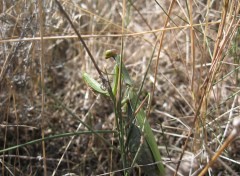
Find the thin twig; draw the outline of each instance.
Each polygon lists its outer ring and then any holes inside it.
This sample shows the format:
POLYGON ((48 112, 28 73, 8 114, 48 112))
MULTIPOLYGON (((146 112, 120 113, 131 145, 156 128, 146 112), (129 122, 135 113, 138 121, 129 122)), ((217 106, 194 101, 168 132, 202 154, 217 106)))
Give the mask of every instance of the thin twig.
POLYGON ((42 146, 43 162, 44 176, 47 176, 47 170, 46 153, 44 137, 44 124, 45 120, 44 115, 45 97, 44 86, 45 88, 44 79, 44 67, 45 63, 44 58, 44 48, 43 31, 44 33, 43 24, 43 7, 42 9, 43 3, 42 5, 42 0, 38 0, 39 13, 40 29, 40 41, 41 53, 40 57, 41 73, 41 91, 42 95, 41 112, 41 135, 43 140, 42 141, 42 146))
POLYGON ((79 39, 83 45, 88 54, 94 65, 99 75, 103 82, 104 85, 106 82, 106 80, 103 75, 96 62, 89 49, 86 44, 81 35, 76 28, 70 18, 66 12, 63 8, 61 4, 60 4, 58 0, 55 0, 55 1, 57 4, 59 8, 59 9, 61 12, 67 19, 74 31, 77 35, 79 39))

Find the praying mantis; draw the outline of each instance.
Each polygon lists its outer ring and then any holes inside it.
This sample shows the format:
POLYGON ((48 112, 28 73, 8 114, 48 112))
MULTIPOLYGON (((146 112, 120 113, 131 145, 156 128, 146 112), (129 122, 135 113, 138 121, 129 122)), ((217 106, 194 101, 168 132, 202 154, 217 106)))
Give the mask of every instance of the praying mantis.
POLYGON ((113 82, 110 86, 109 80, 107 85, 103 85, 109 89, 103 88, 102 84, 101 84, 94 79, 87 73, 83 73, 83 79, 90 88, 94 91, 104 96, 109 97, 112 101, 114 105, 114 109, 117 122, 117 127, 120 132, 119 139, 122 145, 120 146, 123 156, 122 158, 124 167, 132 167, 136 164, 140 165, 145 175, 157 176, 161 176, 165 175, 165 171, 155 138, 149 123, 146 118, 146 115, 140 103, 138 93, 134 89, 133 82, 125 66, 122 61, 120 54, 117 54, 116 50, 107 50, 105 53, 105 58, 108 59, 112 58, 116 62, 113 71, 113 82), (120 90, 125 90, 124 97, 119 96, 120 90), (124 119, 123 112, 124 106, 126 110, 127 118, 124 119), (130 160, 128 159, 128 155, 130 155, 130 160), (118 106, 120 103, 120 111, 118 106), (122 87, 120 89, 120 83, 122 87))

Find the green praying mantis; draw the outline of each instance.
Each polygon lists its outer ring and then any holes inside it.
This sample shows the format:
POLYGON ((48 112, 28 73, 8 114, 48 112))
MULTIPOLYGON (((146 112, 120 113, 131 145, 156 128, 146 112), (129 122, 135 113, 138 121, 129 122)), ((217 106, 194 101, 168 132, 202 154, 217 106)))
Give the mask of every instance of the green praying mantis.
POLYGON ((146 114, 140 104, 139 97, 133 86, 133 82, 125 66, 121 60, 121 55, 117 54, 116 50, 107 50, 105 53, 105 58, 108 59, 113 58, 116 64, 115 64, 113 72, 113 81, 111 85, 108 80, 108 85, 103 85, 109 89, 103 88, 102 84, 101 84, 94 79, 87 73, 83 73, 83 78, 87 85, 94 91, 100 94, 110 98, 114 104, 114 108, 115 114, 117 121, 117 127, 120 132, 119 136, 121 152, 123 156, 122 158, 124 167, 132 167, 136 164, 138 164, 146 175, 157 176, 161 176, 165 175, 164 167, 162 163, 161 156, 159 152, 158 147, 151 128, 146 118, 146 114), (119 98, 119 90, 125 90, 124 97, 119 98), (126 118, 122 116, 124 112, 126 112, 126 118), (120 105, 120 109, 119 111, 118 105, 120 105), (122 87, 120 89, 120 83, 122 87), (123 109, 125 106, 125 111, 123 109))

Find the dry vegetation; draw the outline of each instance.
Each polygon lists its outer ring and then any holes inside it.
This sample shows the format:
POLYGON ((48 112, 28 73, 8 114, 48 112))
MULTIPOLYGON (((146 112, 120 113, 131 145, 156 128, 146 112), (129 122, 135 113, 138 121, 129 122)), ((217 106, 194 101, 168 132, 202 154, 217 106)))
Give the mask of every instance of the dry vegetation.
MULTIPOLYGON (((124 60, 138 88, 141 82, 156 41, 159 41, 154 57, 144 88, 144 92, 152 92, 155 75, 156 77, 156 86, 153 97, 151 113, 148 118, 156 136, 168 175, 173 175, 177 167, 179 159, 183 159, 178 170, 178 175, 196 175, 219 149, 234 127, 231 122, 234 118, 239 116, 239 87, 240 31, 239 27, 240 19, 239 11, 240 5, 238 0, 229 0, 218 1, 210 0, 186 1, 182 0, 174 1, 173 8, 169 11, 171 1, 149 1, 139 0, 130 2, 126 1, 126 7, 123 0, 61 0, 60 2, 70 17, 73 23, 82 36, 100 68, 111 72, 114 63, 104 60, 103 54, 105 50, 113 48, 121 51, 122 23, 123 8, 126 13, 124 35, 124 60), (169 22, 164 25, 169 16, 169 22)), ((39 141, 25 146, 17 147, 21 144, 52 135, 68 133, 86 129, 79 119, 90 125, 94 129, 115 130, 113 108, 108 99, 96 95, 85 85, 81 77, 82 72, 87 72, 97 79, 98 75, 84 48, 66 18, 59 10, 54 0, 39 1, 35 0, 2 0, 0 4, 1 9, 0 20, 0 32, 1 36, 0 47, 0 148, 0 175, 95 175, 103 174, 108 175, 113 171, 117 175, 121 175, 122 164, 120 160, 120 154, 116 152, 97 136, 93 134, 64 137, 46 140, 44 145, 39 141), (11 150, 1 151, 13 146, 17 148, 11 150)), ((238 137, 228 146, 214 163, 209 170, 210 175, 240 175, 240 142, 238 137)), ((119 143, 116 137, 112 134, 100 134, 117 148, 119 143)))

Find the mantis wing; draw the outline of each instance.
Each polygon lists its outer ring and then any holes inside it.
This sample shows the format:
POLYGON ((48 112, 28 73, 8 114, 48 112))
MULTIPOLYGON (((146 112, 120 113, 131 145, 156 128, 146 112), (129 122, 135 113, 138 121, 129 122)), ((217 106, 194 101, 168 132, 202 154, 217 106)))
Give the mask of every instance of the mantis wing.
MULTIPOLYGON (((147 143, 147 146, 150 150, 154 160, 150 162, 152 163, 157 162, 156 167, 157 165, 157 167, 154 172, 158 175, 160 176, 164 176, 165 175, 165 171, 164 166, 163 166, 161 157, 156 141, 149 123, 148 122, 146 118, 146 115, 143 109, 140 109, 138 113, 136 115, 137 124, 139 125, 141 131, 143 131, 144 137, 147 143)), ((129 97, 131 106, 134 110, 133 106, 135 108, 137 103, 137 106, 141 103, 137 102, 137 94, 132 90, 129 91, 129 97)), ((139 158, 142 160, 143 160, 147 158, 139 158)), ((147 150, 146 148, 144 151, 147 150)), ((140 154, 143 156, 145 155, 140 154)), ((145 157, 150 157, 148 156, 147 156, 145 157)), ((150 164, 149 162, 148 164, 150 164)), ((147 152, 146 153, 147 155, 147 152)))

